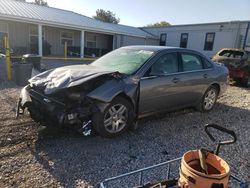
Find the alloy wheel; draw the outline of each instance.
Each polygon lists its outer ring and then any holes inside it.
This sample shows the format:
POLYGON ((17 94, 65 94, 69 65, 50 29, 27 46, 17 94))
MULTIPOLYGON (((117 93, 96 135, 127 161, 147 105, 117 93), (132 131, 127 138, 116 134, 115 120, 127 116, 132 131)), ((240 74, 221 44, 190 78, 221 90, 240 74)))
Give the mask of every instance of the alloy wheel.
POLYGON ((122 104, 116 104, 112 106, 107 110, 107 111, 104 116, 104 126, 106 131, 110 133, 117 133, 123 130, 125 127, 127 123, 128 117, 128 111, 126 106, 122 104))
POLYGON ((214 89, 210 89, 212 90, 209 90, 205 96, 204 101, 204 108, 205 110, 209 110, 212 109, 216 101, 217 95, 216 91, 214 89))

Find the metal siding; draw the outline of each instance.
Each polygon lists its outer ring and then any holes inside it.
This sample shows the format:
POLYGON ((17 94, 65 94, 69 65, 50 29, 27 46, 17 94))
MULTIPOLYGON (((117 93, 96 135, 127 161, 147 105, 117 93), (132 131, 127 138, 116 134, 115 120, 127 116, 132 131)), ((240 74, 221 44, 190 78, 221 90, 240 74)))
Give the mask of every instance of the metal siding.
POLYGON ((159 39, 151 39, 147 38, 146 43, 146 45, 159 45, 159 39))
POLYGON ((24 24, 16 22, 8 21, 1 20, 0 22, 2 23, 6 23, 8 26, 8 34, 10 42, 11 48, 15 49, 20 47, 26 49, 27 53, 29 49, 29 24, 24 24))
POLYGON ((159 37, 161 33, 167 33, 166 45, 169 46, 179 47, 180 41, 181 33, 188 33, 189 35, 188 39, 187 48, 196 50, 202 53, 208 57, 212 57, 216 52, 222 48, 229 47, 229 48, 236 47, 242 47, 242 37, 246 35, 244 33, 246 30, 246 22, 228 22, 226 23, 204 24, 176 26, 171 26, 163 28, 143 28, 145 31, 150 32, 155 35, 159 37), (215 32, 215 38, 213 47, 213 51, 204 51, 205 38, 207 32, 215 32))
POLYGON ((128 36, 124 36, 124 35, 122 36, 123 38, 122 46, 137 45, 145 45, 145 39, 143 38, 134 37, 128 36))
POLYGON ((109 49, 109 40, 111 35, 107 35, 103 34, 95 33, 86 32, 85 35, 86 35, 85 46, 86 48, 87 44, 87 41, 90 36, 96 36, 96 48, 105 49, 109 49))

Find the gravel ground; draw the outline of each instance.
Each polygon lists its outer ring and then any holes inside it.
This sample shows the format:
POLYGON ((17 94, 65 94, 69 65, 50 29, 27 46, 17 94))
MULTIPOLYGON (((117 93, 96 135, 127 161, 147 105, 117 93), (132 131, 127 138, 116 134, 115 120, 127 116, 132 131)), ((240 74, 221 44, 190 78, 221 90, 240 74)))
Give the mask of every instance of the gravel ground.
MULTIPOLYGON (((106 139, 98 136, 86 137, 82 137, 75 133, 57 130, 58 131, 50 131, 37 126, 27 115, 23 116, 18 120, 14 119, 14 106, 19 94, 21 88, 16 86, 10 82, 1 82, 0 88, 0 187, 95 187, 98 182, 110 177, 182 156, 185 151, 201 147, 206 148, 213 149, 214 145, 208 138, 203 130, 206 123, 217 123, 235 131, 238 137, 237 143, 230 146, 221 147, 221 155, 231 165, 232 171, 245 181, 250 181, 250 146, 250 90, 234 86, 230 86, 225 94, 218 100, 218 104, 211 112, 203 114, 192 109, 187 109, 176 112, 164 114, 140 120, 139 125, 139 130, 133 132, 129 132, 119 137, 112 139, 106 139)), ((127 187, 121 184, 116 184, 117 187, 127 187)), ((151 176, 156 173, 151 171, 151 176)))

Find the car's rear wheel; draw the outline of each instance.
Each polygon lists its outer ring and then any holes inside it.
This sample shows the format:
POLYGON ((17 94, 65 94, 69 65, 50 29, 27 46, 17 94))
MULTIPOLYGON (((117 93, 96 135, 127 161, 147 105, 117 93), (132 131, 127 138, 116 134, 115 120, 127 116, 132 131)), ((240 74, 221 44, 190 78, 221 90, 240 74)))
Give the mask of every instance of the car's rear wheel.
POLYGON ((250 87, 250 76, 247 77, 242 80, 242 82, 243 86, 248 87, 250 87))
POLYGON ((101 136, 108 137, 114 137, 124 133, 133 122, 133 109, 131 104, 129 101, 122 97, 116 97, 106 108, 103 113, 99 112, 95 113, 93 117, 93 121, 95 129, 101 136))
POLYGON ((218 92, 218 88, 214 86, 210 86, 206 91, 202 98, 200 102, 197 106, 197 109, 202 112, 206 112, 212 110, 217 100, 219 91, 218 92))

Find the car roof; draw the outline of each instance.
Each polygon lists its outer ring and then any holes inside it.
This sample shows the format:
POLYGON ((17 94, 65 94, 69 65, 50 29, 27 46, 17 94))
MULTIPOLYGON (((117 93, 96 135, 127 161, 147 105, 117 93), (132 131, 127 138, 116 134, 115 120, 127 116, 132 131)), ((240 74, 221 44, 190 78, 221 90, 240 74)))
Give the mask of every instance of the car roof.
POLYGON ((219 52, 226 50, 231 51, 245 52, 250 52, 248 51, 243 49, 233 48, 222 48, 219 52))
POLYGON ((142 50, 146 50, 156 52, 156 53, 167 50, 171 51, 184 52, 189 52, 194 53, 201 56, 206 57, 203 54, 197 51, 189 49, 177 47, 165 46, 159 46, 143 45, 132 45, 134 46, 130 46, 122 47, 123 48, 131 49, 142 50))
POLYGON ((177 49, 183 49, 178 47, 163 46, 159 46, 143 45, 132 45, 134 46, 130 46, 122 47, 123 48, 132 49, 145 50, 154 51, 154 52, 170 49, 172 50, 177 49))

